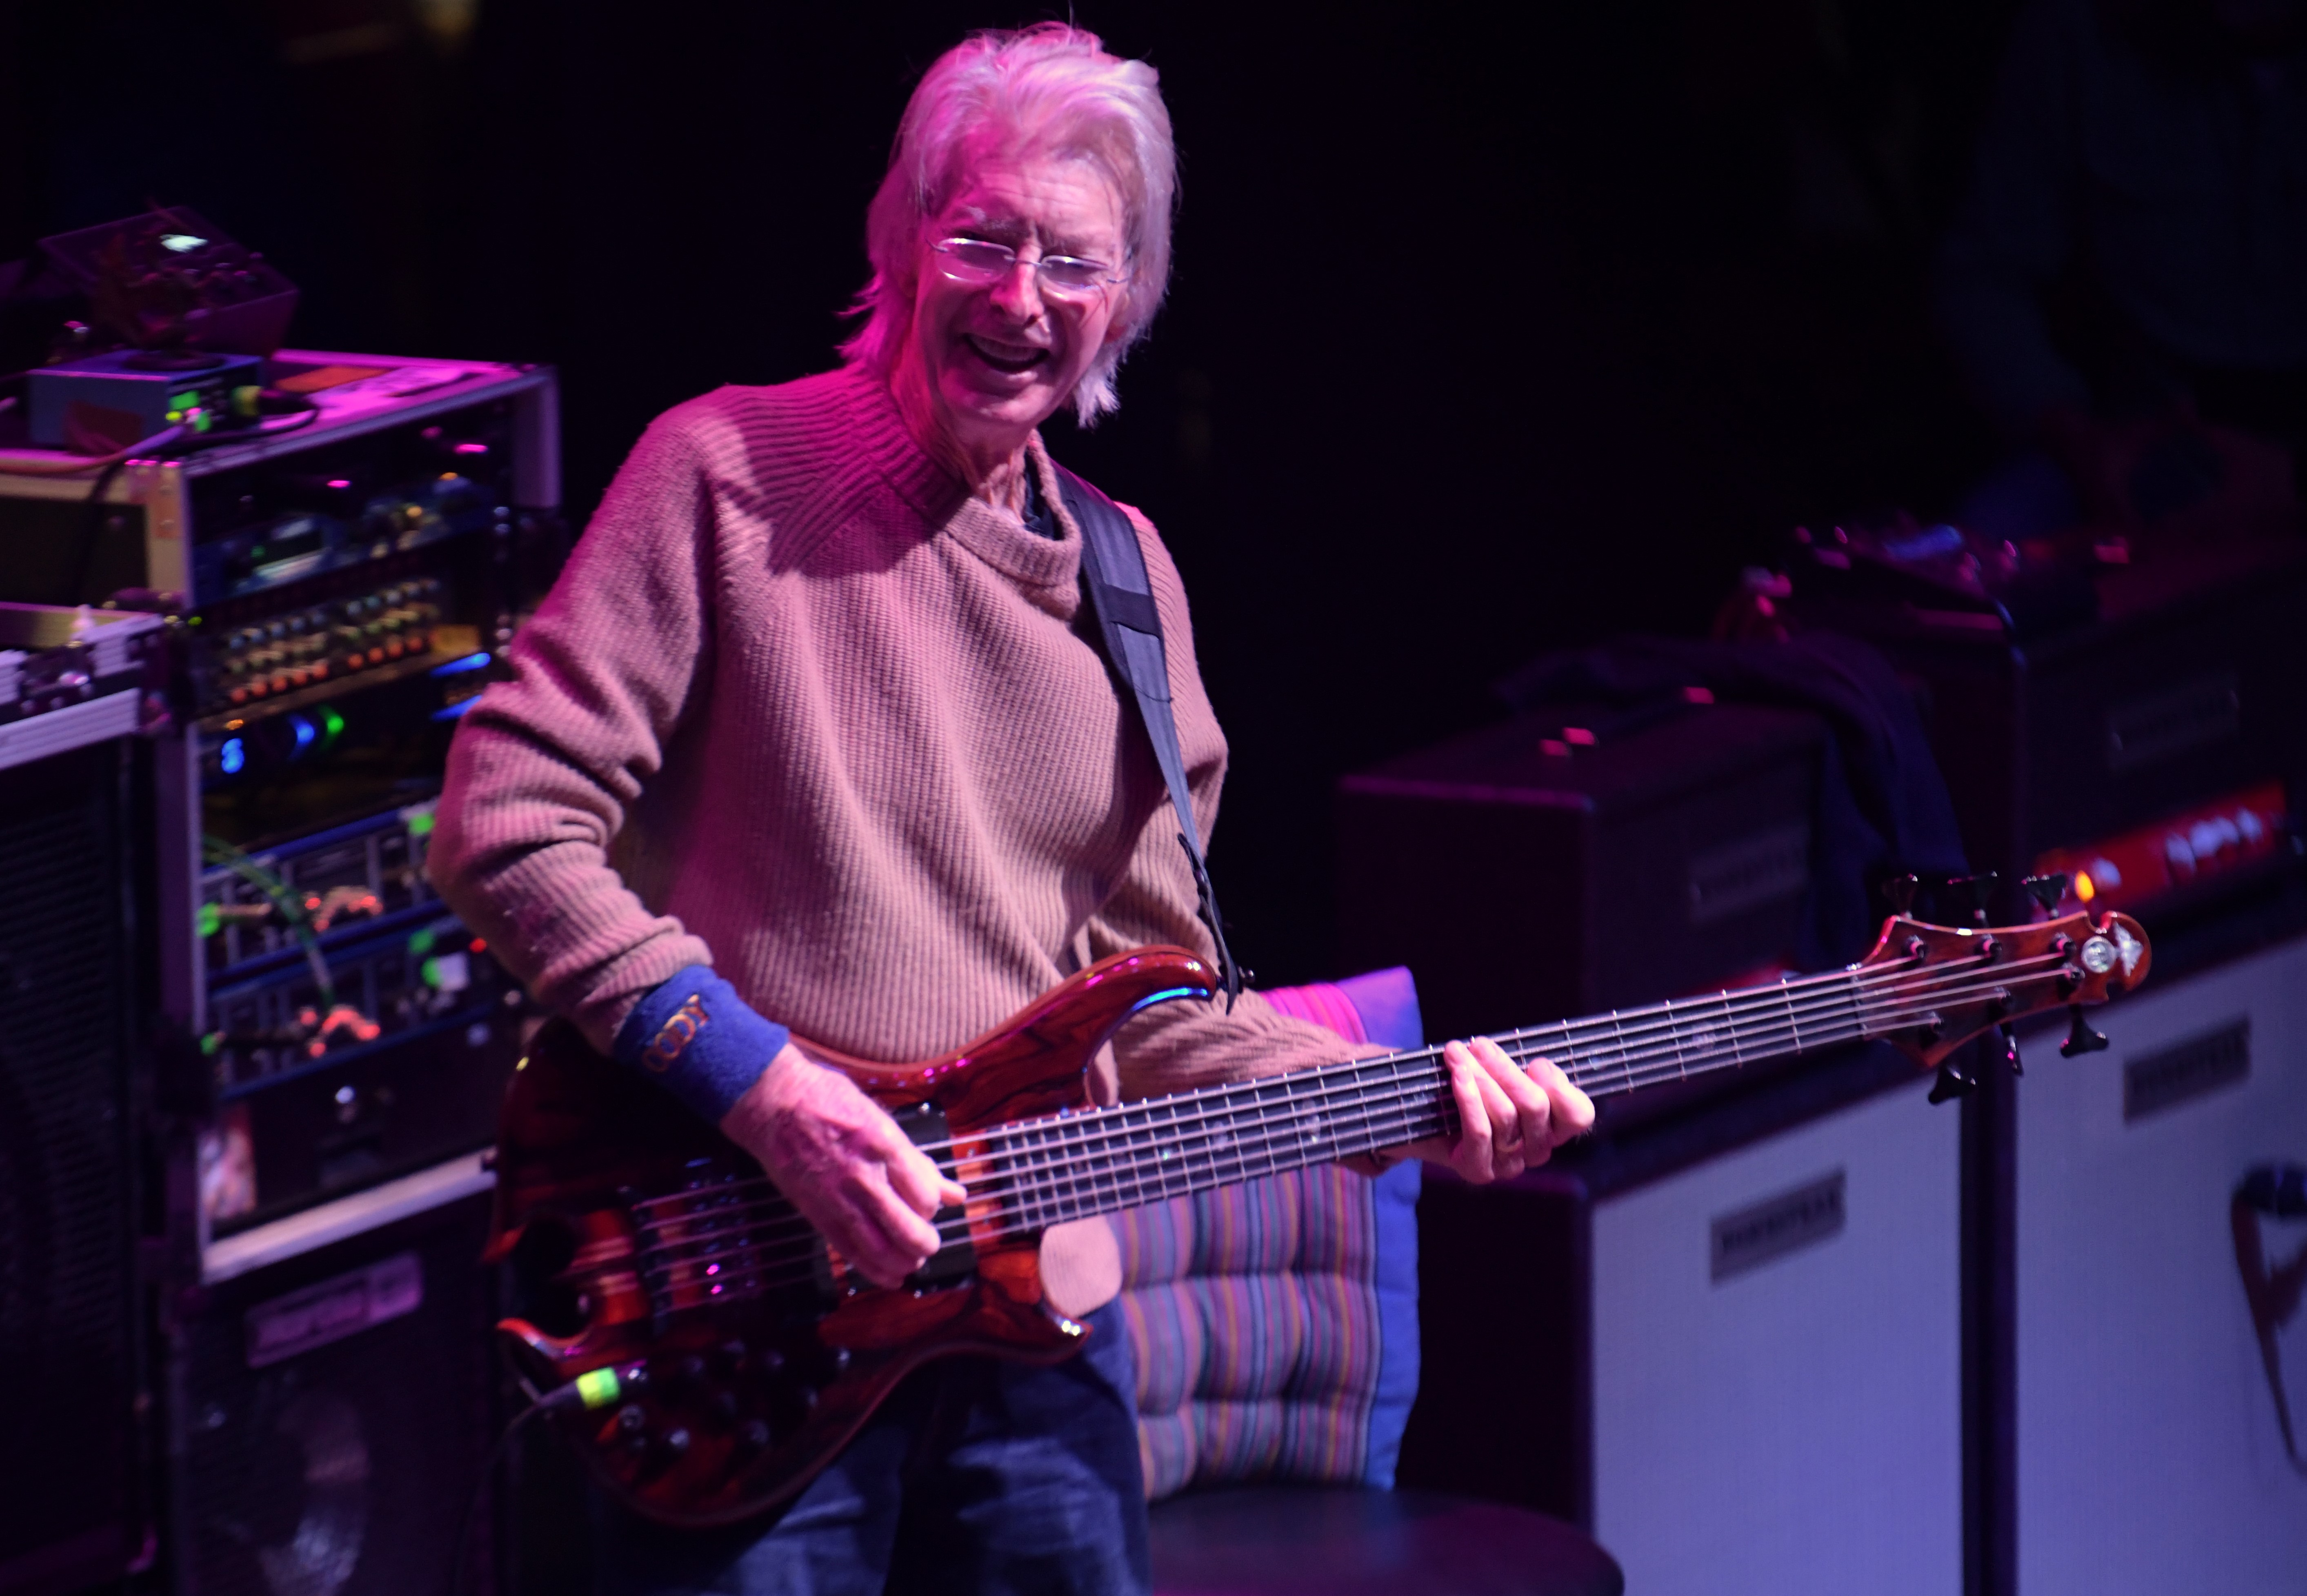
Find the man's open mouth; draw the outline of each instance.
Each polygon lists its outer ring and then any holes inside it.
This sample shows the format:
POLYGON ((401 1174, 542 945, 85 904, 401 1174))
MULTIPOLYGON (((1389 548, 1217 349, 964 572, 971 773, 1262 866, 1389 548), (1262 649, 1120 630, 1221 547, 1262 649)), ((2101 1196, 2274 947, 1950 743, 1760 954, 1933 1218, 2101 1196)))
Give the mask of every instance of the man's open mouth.
POLYGON ((965 341, 979 358, 995 370, 1010 374, 1022 374, 1036 368, 1050 359, 1051 351, 1035 347, 993 342, 973 335, 965 335, 965 341))

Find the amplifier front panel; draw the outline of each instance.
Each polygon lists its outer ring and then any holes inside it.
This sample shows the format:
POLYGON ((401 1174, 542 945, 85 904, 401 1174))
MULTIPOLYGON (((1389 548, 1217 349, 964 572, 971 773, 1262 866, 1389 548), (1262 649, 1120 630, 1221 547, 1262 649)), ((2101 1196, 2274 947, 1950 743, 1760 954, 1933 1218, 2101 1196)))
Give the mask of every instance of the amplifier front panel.
POLYGON ((1596 1205, 1592 1235, 1594 1530, 1642 1596, 1717 1596, 1724 1591, 1769 1591, 1776 1596, 1942 1596, 1962 1586, 1958 1113, 1926 1104, 1919 1085, 1891 1092, 1596 1205))
MULTIPOLYGON (((2307 1161, 2307 938, 2142 993, 2093 1017, 2113 1043, 2109 1051, 2064 1061, 2044 1037, 2030 1048, 2018 1119, 2018 1550, 2021 1592, 2035 1596, 2084 1591, 2298 1592, 2307 1581, 2307 1477, 2287 1459, 2239 1270, 2229 1214, 2234 1188, 2253 1163, 2307 1161)), ((2307 1420, 2307 1314, 2295 1313, 2280 1343, 2295 1426, 2307 1420)), ((2262 1223, 2268 1265, 2289 1262, 2307 1242, 2307 1223, 2262 1223)))

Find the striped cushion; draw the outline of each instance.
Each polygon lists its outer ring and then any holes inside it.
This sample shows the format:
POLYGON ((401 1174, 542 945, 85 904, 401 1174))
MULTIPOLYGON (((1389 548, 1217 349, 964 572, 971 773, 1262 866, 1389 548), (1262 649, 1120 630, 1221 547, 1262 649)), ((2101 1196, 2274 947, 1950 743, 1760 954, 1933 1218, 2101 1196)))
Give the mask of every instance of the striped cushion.
MULTIPOLYGON (((1415 1222, 1418 1167, 1408 1163, 1375 1181, 1325 1165, 1128 1212, 1114 1218, 1123 1261, 1123 1308, 1136 1360, 1140 1440, 1149 1498, 1158 1500, 1192 1485, 1274 1480, 1389 1486, 1417 1376, 1415 1222)), ((1407 970, 1388 970, 1345 982, 1274 991, 1265 995, 1284 1011, 1325 1025, 1354 1041, 1407 1047, 1421 1042, 1414 991, 1407 970)))

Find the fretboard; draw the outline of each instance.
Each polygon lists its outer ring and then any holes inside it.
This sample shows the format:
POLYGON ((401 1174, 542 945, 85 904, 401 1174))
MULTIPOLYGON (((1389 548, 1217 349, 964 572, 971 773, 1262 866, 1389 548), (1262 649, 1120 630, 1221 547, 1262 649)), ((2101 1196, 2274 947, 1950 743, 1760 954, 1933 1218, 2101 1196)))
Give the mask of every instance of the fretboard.
MULTIPOLYGON (((1458 1117, 1441 1048, 1429 1047, 1008 1125, 984 1138, 1011 1222, 1034 1227, 1117 1211, 1458 1131, 1458 1117)), ((1872 965, 1531 1027, 1495 1037, 1515 1062, 1548 1058, 1591 1096, 1606 1095, 1846 1042, 1930 1019, 1931 1004, 1977 984, 1976 972, 1872 965)))

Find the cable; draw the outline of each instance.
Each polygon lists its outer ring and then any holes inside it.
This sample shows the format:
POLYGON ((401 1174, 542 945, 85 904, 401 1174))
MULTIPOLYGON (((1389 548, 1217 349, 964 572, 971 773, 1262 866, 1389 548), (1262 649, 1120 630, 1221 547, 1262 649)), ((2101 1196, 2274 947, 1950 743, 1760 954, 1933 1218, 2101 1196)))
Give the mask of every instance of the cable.
POLYGON ((481 1508, 498 1469, 502 1465, 513 1439, 532 1419, 548 1411, 548 1404, 539 1400, 514 1417, 499 1435, 491 1448, 471 1493, 453 1549, 449 1589, 450 1596, 461 1596, 466 1587, 466 1573, 475 1529, 481 1508))
POLYGON ((234 845, 212 835, 202 834, 203 856, 207 862, 223 865, 262 890, 298 940, 318 986, 323 1012, 336 1008, 336 993, 326 963, 302 905, 287 882, 234 845))
POLYGON ((170 426, 157 433, 105 455, 64 462, 45 460, 11 460, 0 466, 0 474, 39 476, 72 476, 92 471, 109 471, 136 456, 168 447, 187 436, 182 425, 170 426))
POLYGON ((262 439, 298 430, 315 424, 322 415, 319 408, 307 400, 304 408, 290 414, 283 425, 257 426, 244 430, 223 430, 204 433, 188 433, 184 425, 175 425, 106 455, 61 461, 19 459, 0 463, 0 474, 40 476, 73 476, 93 471, 108 471, 137 457, 183 443, 183 452, 262 439))
POLYGON ((530 1420, 547 1412, 598 1409, 613 1404, 639 1386, 640 1373, 630 1370, 622 1377, 613 1369, 605 1368, 592 1371, 541 1395, 525 1377, 516 1377, 532 1403, 510 1421, 491 1447, 468 1502, 454 1548, 449 1596, 460 1596, 465 1587, 465 1572, 479 1509, 513 1439, 530 1420))

